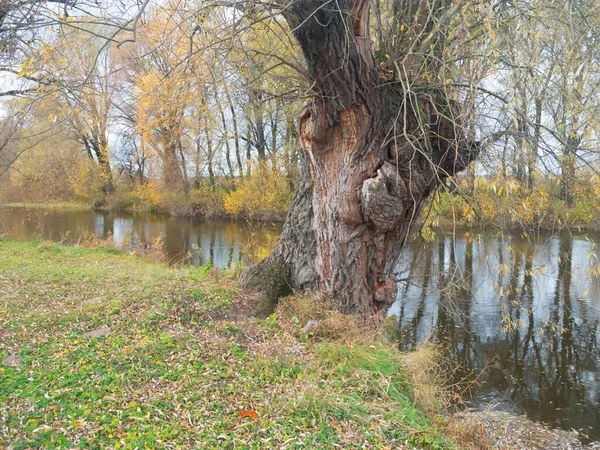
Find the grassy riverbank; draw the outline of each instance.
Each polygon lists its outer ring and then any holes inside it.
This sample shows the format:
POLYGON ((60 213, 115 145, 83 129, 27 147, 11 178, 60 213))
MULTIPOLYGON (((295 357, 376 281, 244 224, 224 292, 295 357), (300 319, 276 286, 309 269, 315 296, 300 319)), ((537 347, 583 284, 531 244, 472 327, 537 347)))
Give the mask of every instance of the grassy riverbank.
POLYGON ((82 203, 66 202, 50 202, 48 203, 10 203, 0 204, 0 206, 10 207, 31 208, 54 209, 60 209, 79 210, 83 209, 88 210, 90 209, 90 205, 82 203))
POLYGON ((57 182, 54 178, 39 184, 29 182, 22 184, 0 183, 0 205, 13 206, 54 208, 91 208, 104 211, 150 212, 185 217, 222 218, 244 218, 255 220, 282 221, 286 215, 292 200, 294 190, 291 182, 298 182, 294 176, 287 176, 277 170, 272 170, 264 166, 254 168, 251 176, 237 179, 217 178, 212 182, 205 180, 190 184, 185 190, 168 190, 160 180, 147 179, 142 183, 122 180, 115 184, 113 191, 106 193, 101 188, 105 183, 93 183, 86 189, 74 180, 69 180, 60 193, 51 194, 57 182))
POLYGON ((186 267, 182 269, 145 261, 108 247, 88 248, 47 243, 19 243, 0 239, 0 447, 7 448, 331 448, 455 448, 457 443, 444 435, 442 423, 425 415, 417 406, 406 358, 374 336, 368 337, 348 318, 327 310, 315 300, 293 297, 282 302, 275 313, 265 318, 255 318, 256 300, 240 298, 233 279, 221 271, 186 267), (322 319, 316 332, 305 334, 301 330, 309 319, 322 319))
POLYGON ((477 178, 472 186, 468 186, 463 183, 453 190, 442 190, 430 199, 426 208, 426 224, 433 227, 451 228, 456 226, 502 230, 536 231, 578 230, 600 231, 600 187, 597 182, 586 185, 578 185, 577 195, 572 204, 568 204, 559 198, 559 189, 555 183, 549 182, 540 184, 534 189, 529 189, 513 180, 488 180, 484 178, 477 178))

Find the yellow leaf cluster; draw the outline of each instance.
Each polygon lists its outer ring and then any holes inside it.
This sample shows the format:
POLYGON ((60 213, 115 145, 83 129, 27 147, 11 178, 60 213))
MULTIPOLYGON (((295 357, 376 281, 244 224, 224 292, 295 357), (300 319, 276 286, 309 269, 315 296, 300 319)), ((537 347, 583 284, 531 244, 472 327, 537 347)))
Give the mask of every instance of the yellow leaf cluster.
POLYGON ((225 196, 224 203, 225 210, 229 213, 234 215, 238 215, 242 214, 248 217, 265 217, 284 214, 290 206, 292 194, 287 181, 284 175, 278 171, 274 171, 266 167, 262 167, 257 170, 250 176, 241 181, 238 189, 225 196))

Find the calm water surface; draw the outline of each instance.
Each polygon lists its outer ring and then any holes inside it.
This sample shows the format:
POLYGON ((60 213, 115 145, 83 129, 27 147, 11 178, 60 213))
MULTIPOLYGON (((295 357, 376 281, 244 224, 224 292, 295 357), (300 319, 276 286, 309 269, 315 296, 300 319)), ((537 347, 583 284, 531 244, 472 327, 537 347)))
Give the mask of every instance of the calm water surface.
MULTIPOLYGON (((440 232, 431 243, 415 242, 406 251, 400 264, 401 276, 411 281, 400 283, 398 299, 389 311, 398 321, 396 337, 402 349, 409 350, 427 340, 440 343, 458 368, 453 377, 457 380, 475 380, 471 396, 465 393, 463 400, 469 407, 508 410, 566 428, 577 428, 595 439, 600 439, 600 289, 598 235, 542 234, 527 238, 517 233, 500 236, 440 232)), ((131 249, 159 244, 172 262, 184 261, 198 265, 209 262, 222 268, 266 256, 280 229, 277 224, 253 229, 242 221, 179 219, 161 216, 99 213, 80 210, 50 210, 15 208, 0 208, 0 233, 9 233, 16 240, 26 240, 41 236, 47 239, 75 241, 84 236, 112 237, 118 246, 131 249)))
POLYGON ((388 313, 398 319, 397 338, 402 349, 409 350, 425 340, 441 343, 459 368, 454 380, 477 380, 472 395, 465 398, 466 405, 527 413, 529 417, 566 428, 579 429, 594 439, 600 439, 600 333, 600 286, 598 274, 598 236, 577 236, 566 233, 555 236, 539 235, 529 239, 517 234, 500 237, 465 234, 440 233, 430 244, 414 244, 406 253, 401 263, 404 273, 412 282, 401 283, 398 299, 388 313))
POLYGON ((128 250, 145 249, 159 246, 168 261, 175 263, 185 262, 195 265, 212 264, 217 267, 230 268, 239 263, 245 264, 265 256, 273 245, 280 231, 281 224, 263 224, 251 226, 244 221, 184 218, 176 218, 161 215, 99 212, 88 210, 21 208, 0 207, 0 233, 7 233, 12 239, 24 241, 41 237, 45 239, 69 242, 77 242, 83 239, 88 241, 91 237, 111 238, 117 246, 128 250))

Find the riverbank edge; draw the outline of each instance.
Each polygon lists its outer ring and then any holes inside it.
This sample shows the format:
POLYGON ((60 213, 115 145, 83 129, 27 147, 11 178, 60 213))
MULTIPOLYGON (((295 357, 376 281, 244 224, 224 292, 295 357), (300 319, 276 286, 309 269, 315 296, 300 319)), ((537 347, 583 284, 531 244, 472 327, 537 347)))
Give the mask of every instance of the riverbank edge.
MULTIPOLYGON (((83 203, 58 202, 54 203, 0 203, 0 207, 40 209, 89 210, 97 212, 139 214, 154 214, 177 218, 186 218, 251 221, 258 223, 284 223, 286 214, 273 213, 265 217, 249 217, 243 214, 230 214, 223 212, 206 214, 196 213, 177 213, 160 210, 152 211, 128 208, 113 209, 107 206, 96 207, 83 203)), ((438 220, 437 225, 429 227, 430 232, 436 233, 453 231, 462 232, 472 232, 477 234, 488 233, 500 234, 504 232, 516 232, 531 235, 538 233, 555 233, 564 232, 589 233, 600 233, 600 223, 593 225, 562 224, 554 226, 515 223, 508 226, 504 225, 500 227, 494 224, 479 222, 458 221, 454 222, 443 217, 438 220)))
POLYGON ((315 296, 297 296, 282 300, 273 314, 264 314, 261 299, 238 292, 234 274, 217 269, 167 266, 126 254, 105 243, 92 248, 48 242, 22 242, 0 239, 0 403, 0 446, 7 448, 41 447, 52 448, 85 445, 130 448, 147 446, 158 448, 167 443, 186 449, 202 443, 202 448, 222 448, 226 444, 257 447, 267 440, 277 447, 293 441, 304 443, 295 448, 329 448, 353 446, 408 448, 459 448, 460 437, 445 428, 445 419, 436 412, 427 414, 418 406, 418 392, 405 357, 373 331, 360 328, 352 318, 341 314, 315 296))
POLYGON ((515 223, 508 225, 503 225, 499 226, 496 224, 481 222, 458 221, 454 222, 448 219, 440 218, 438 222, 435 226, 431 226, 430 230, 434 232, 447 231, 456 231, 473 232, 477 234, 481 234, 485 232, 498 234, 514 232, 519 233, 524 233, 528 235, 534 235, 540 233, 549 233, 553 234, 563 232, 590 233, 600 233, 600 223, 592 225, 588 224, 565 224, 545 225, 533 224, 515 223))
POLYGON ((147 214, 155 214, 178 218, 218 219, 221 220, 250 220, 258 222, 284 223, 285 219, 285 214, 272 213, 265 217, 252 218, 242 214, 229 214, 224 212, 205 214, 195 213, 175 213, 163 210, 142 210, 134 208, 124 208, 114 209, 107 206, 97 206, 81 203, 58 202, 56 203, 0 203, 0 207, 33 209, 72 210, 83 210, 99 212, 112 213, 147 214))
POLYGON ((517 415, 509 412, 488 410, 482 411, 473 410, 460 413, 451 417, 450 423, 459 429, 464 426, 463 433, 470 437, 475 449, 486 448, 508 450, 529 450, 533 449, 556 450, 600 450, 600 442, 591 442, 574 430, 569 431, 558 428, 551 428, 542 423, 535 422, 523 415, 517 415), (477 442, 477 436, 483 436, 484 440, 481 444, 477 442))

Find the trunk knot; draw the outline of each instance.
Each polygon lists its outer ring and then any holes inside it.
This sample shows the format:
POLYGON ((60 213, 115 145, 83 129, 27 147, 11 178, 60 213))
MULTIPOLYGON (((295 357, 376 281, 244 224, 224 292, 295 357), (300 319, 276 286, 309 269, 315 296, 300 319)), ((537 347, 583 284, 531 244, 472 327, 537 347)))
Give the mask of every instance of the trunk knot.
POLYGON ((361 206, 365 221, 369 222, 378 230, 384 232, 390 231, 394 229, 398 226, 404 215, 404 200, 406 197, 406 188, 402 179, 393 165, 385 161, 375 177, 366 179, 363 183, 361 191, 361 206))

